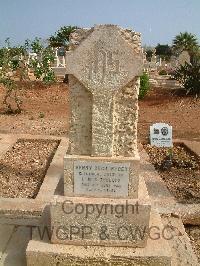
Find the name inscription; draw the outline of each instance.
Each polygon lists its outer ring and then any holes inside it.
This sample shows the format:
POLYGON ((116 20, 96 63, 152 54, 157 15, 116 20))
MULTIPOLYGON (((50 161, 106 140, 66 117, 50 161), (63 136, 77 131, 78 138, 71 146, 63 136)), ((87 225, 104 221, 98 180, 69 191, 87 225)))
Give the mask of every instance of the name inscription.
POLYGON ((128 196, 128 187, 129 177, 130 163, 117 163, 105 162, 83 161, 74 161, 74 190, 75 194, 81 195, 106 196, 128 196))

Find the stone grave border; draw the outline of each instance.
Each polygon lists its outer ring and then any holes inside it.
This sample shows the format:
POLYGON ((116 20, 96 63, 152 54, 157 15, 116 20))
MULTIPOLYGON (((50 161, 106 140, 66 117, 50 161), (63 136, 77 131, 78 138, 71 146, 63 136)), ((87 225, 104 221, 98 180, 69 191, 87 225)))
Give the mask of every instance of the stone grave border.
MULTIPOLYGON (((177 203, 174 205, 170 206, 170 204, 169 203, 168 207, 164 208, 164 213, 169 213, 171 209, 171 214, 177 216, 181 217, 182 221, 184 225, 189 224, 196 225, 200 225, 200 203, 187 204, 177 203)), ((192 141, 179 139, 175 139, 173 142, 177 144, 181 144, 192 154, 198 158, 200 164, 200 141, 192 141)), ((160 210, 160 213, 162 213, 162 210, 160 210)))
MULTIPOLYGON (((68 139, 64 137, 60 137, 44 135, 17 134, 16 134, 0 134, 0 148, 1 154, 3 154, 14 145, 18 138, 31 139, 45 139, 60 140, 60 143, 49 167, 46 174, 42 185, 36 198, 35 199, 19 198, 0 198, 0 224, 28 225, 36 226, 41 224, 45 217, 43 217, 44 211, 49 205, 53 195, 56 193, 56 188, 58 187, 59 183, 63 176, 63 159, 68 147, 68 139)), ((184 224, 187 224, 189 220, 192 224, 200 224, 199 212, 200 208, 200 204, 193 204, 193 209, 192 206, 187 206, 187 204, 179 204, 174 207, 170 206, 168 202, 161 212, 171 212, 181 216, 184 224), (190 213, 187 212, 190 210, 190 213)), ((174 139, 173 143, 183 144, 191 152, 200 158, 200 142, 196 141, 191 141, 179 139, 174 139)))
MULTIPOLYGON (((134 259, 141 260, 142 255, 146 258, 152 255, 152 249, 144 249, 143 253, 139 248, 135 250, 134 257, 132 252, 132 248, 114 247, 99 247, 99 252, 95 246, 87 249, 83 246, 76 246, 76 250, 73 245, 54 244, 50 243, 48 239, 42 240, 36 231, 32 239, 29 243, 26 252, 28 265, 37 265, 41 260, 46 264, 50 263, 52 260, 56 263, 66 259, 66 256, 69 256, 71 260, 79 258, 80 263, 84 263, 85 258, 91 256, 92 260, 87 262, 92 264, 97 258, 103 254, 110 256, 114 251, 117 254, 123 251, 125 255, 129 256, 131 264, 133 264, 134 259)), ((185 221, 183 213, 176 210, 178 206, 175 202, 173 196, 169 195, 166 197, 162 197, 162 192, 161 195, 156 198, 149 198, 152 202, 152 208, 157 210, 160 215, 155 221, 156 227, 160 222, 163 226, 169 223, 176 227, 181 233, 169 241, 170 250, 166 250, 164 255, 161 254, 163 250, 159 250, 163 243, 162 238, 157 241, 152 241, 148 238, 149 246, 153 247, 154 251, 157 250, 158 256, 162 257, 160 262, 164 266, 163 257, 165 260, 165 265, 174 265, 181 262, 191 261, 191 265, 198 265, 196 256, 192 250, 190 240, 186 233, 183 225, 185 221), (166 253, 173 252, 172 262, 166 261, 166 253)), ((141 174, 140 179, 143 183, 145 178, 145 173, 148 173, 149 177, 155 178, 157 182, 162 182, 161 178, 153 166, 148 160, 148 155, 143 149, 141 143, 139 146, 139 152, 143 153, 143 162, 141 162, 141 174)), ((174 143, 180 143, 186 146, 186 147, 200 157, 200 142, 180 140, 174 140, 174 143)), ((117 256, 108 261, 113 262, 119 261, 120 265, 124 262, 129 261, 129 260, 123 261, 123 258, 117 256)), ((152 263, 154 263, 154 256, 152 259, 152 263)))
POLYGON ((44 212, 45 209, 49 204, 59 185, 59 182, 61 182, 63 175, 63 159, 68 147, 68 139, 64 137, 60 137, 44 135, 17 134, 16 134, 0 134, 0 156, 2 156, 15 144, 18 139, 30 139, 59 140, 60 142, 57 149, 44 178, 44 180, 37 195, 35 199, 19 198, 6 198, 0 197, 0 224, 25 225, 37 226, 44 222, 45 217, 44 212))

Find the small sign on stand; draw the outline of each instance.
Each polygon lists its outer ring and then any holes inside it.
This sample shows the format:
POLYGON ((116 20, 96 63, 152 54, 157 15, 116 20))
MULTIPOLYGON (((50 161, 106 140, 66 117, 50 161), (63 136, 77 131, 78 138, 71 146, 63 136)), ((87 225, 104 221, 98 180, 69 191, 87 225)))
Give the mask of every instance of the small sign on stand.
POLYGON ((172 126, 169 125, 165 123, 156 123, 151 126, 150 127, 150 142, 151 146, 162 147, 173 147, 172 136, 172 126))

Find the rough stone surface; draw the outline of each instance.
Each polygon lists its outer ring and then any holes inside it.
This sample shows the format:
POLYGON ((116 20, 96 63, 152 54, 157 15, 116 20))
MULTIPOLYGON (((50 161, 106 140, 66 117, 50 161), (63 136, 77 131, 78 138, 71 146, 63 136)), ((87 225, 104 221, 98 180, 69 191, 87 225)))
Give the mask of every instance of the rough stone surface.
POLYGON ((119 246, 144 247, 147 241, 149 224, 150 211, 151 207, 148 202, 129 199, 129 200, 122 199, 90 198, 81 197, 77 198, 71 197, 55 197, 51 207, 51 217, 53 232, 52 243, 70 244, 87 246, 88 245, 119 246))
MULTIPOLYGON (((89 265, 104 266, 119 266, 123 265, 130 266, 134 265, 135 266, 171 266, 171 252, 168 244, 166 240, 162 237, 156 240, 148 239, 146 248, 117 247, 85 246, 78 246, 68 245, 54 244, 46 243, 32 240, 30 241, 26 251, 27 255, 27 266, 40 266, 44 265, 55 266, 55 265, 64 266, 68 265, 73 266, 89 265)), ((159 214, 153 213, 150 220, 150 226, 158 226, 162 230, 163 226, 160 219, 159 214)))
POLYGON ((69 77, 69 91, 70 97, 69 95, 70 105, 70 128, 69 137, 71 146, 70 149, 70 153, 78 155, 91 155, 92 149, 92 96, 90 92, 74 77, 71 74, 69 77))
POLYGON ((175 217, 180 217, 183 223, 183 224, 194 225, 200 225, 200 204, 179 204, 181 203, 171 204, 167 203, 163 206, 159 207, 159 211, 160 213, 169 214, 175 217))
POLYGON ((182 51, 178 58, 178 63, 179 65, 183 65, 183 67, 186 63, 190 63, 190 56, 188 52, 189 51, 182 51))
MULTIPOLYGON (((96 91, 104 91, 105 89, 115 91, 123 87, 142 71, 142 54, 141 44, 139 39, 136 40, 136 46, 134 45, 133 40, 128 39, 125 34, 125 31, 117 26, 113 25, 99 25, 94 27, 93 31, 73 51, 68 52, 67 57, 67 73, 73 75, 93 93, 96 91)), ((132 32, 132 35, 138 36, 137 33, 132 32)), ((72 42, 73 37, 71 39, 72 42)))
POLYGON ((142 56, 142 52, 139 34, 129 30, 125 30, 113 25, 100 25, 88 30, 78 30, 73 33, 71 37, 71 51, 66 55, 67 67, 67 72, 69 74, 69 87, 71 112, 69 137, 71 142, 71 146, 70 153, 78 155, 106 156, 135 156, 137 149, 137 122, 138 114, 137 105, 139 86, 139 75, 141 74, 143 62, 142 56))
MULTIPOLYGON (((64 159, 64 194, 67 196, 83 196, 85 195, 76 194, 74 188, 74 162, 79 161, 91 162, 112 163, 129 163, 130 165, 129 177, 128 184, 128 195, 124 195, 123 197, 132 198, 137 198, 138 196, 139 173, 139 156, 133 158, 131 157, 98 157, 84 156, 66 155, 64 159)), ((101 197, 105 195, 107 197, 113 197, 117 198, 122 196, 115 193, 105 193, 104 195, 101 193, 99 194, 95 192, 92 194, 93 193, 84 194, 87 196, 101 197)), ((101 177, 100 175, 99 178, 101 177)))
POLYGON ((137 152, 137 132, 138 110, 138 100, 137 102, 139 92, 140 82, 138 78, 135 78, 130 82, 117 93, 114 98, 115 103, 114 108, 114 120, 113 155, 116 156, 122 156, 127 157, 136 156, 137 152))
POLYGON ((171 248, 172 254, 172 265, 175 266, 187 266, 198 266, 199 264, 196 256, 192 248, 192 246, 189 238, 185 231, 185 229, 182 222, 180 218, 171 216, 169 215, 162 215, 162 221, 164 225, 168 227, 168 230, 173 237, 168 242, 171 248))

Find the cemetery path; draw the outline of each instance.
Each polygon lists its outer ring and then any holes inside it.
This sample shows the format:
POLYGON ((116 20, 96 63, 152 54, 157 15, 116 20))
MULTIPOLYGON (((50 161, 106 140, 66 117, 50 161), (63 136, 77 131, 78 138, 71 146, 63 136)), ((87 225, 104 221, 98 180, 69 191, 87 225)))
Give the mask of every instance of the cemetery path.
MULTIPOLYGON (((46 87, 36 83, 35 87, 28 86, 30 87, 23 91, 22 100, 23 100, 22 113, 17 115, 11 115, 3 114, 3 105, 2 103, 4 92, 3 88, 0 88, 0 133, 16 133, 39 134, 61 136, 65 136, 67 132, 68 126, 68 89, 66 84, 60 83, 46 87)), ((148 139, 149 127, 152 123, 161 122, 166 122, 173 126, 173 138, 196 140, 200 140, 200 100, 189 96, 188 97, 181 95, 174 95, 173 90, 160 88, 152 89, 144 100, 139 101, 139 117, 138 132, 139 140, 143 142, 148 139)))

